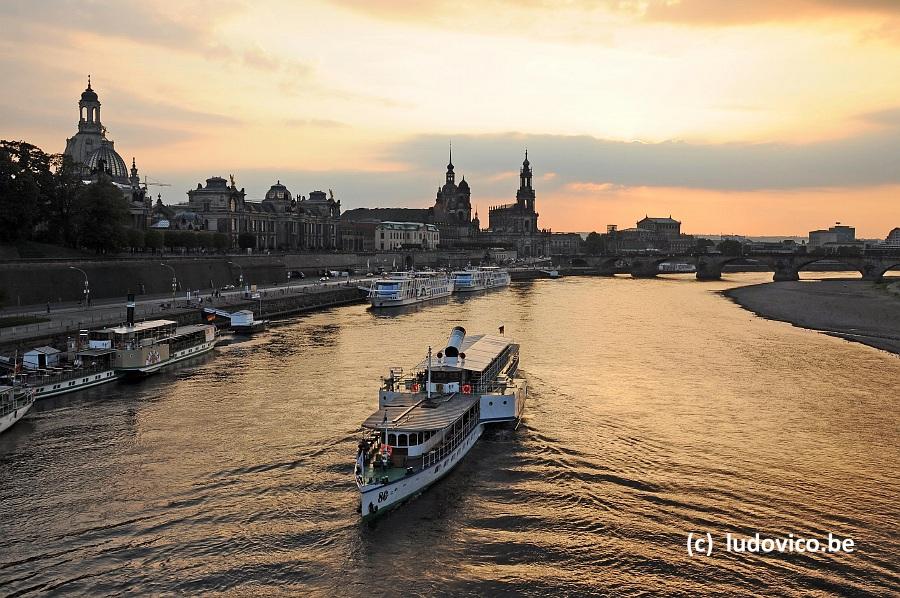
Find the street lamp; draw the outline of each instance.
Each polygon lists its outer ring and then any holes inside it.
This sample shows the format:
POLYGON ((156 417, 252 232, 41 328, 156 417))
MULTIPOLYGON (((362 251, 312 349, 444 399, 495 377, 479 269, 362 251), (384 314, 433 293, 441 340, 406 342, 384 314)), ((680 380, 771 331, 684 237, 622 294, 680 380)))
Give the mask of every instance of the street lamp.
POLYGON ((69 268, 81 272, 84 276, 83 301, 85 306, 89 304, 90 300, 90 291, 88 278, 87 273, 83 270, 79 268, 73 266, 69 266, 69 268))
POLYGON ((161 263, 160 265, 167 268, 171 270, 172 274, 172 281, 171 285, 172 289, 172 302, 174 307, 175 300, 175 296, 177 288, 177 279, 175 270, 172 266, 165 263, 161 263))
POLYGON ((239 285, 242 291, 244 288, 244 279, 243 275, 242 266, 232 261, 229 261, 228 264, 236 266, 239 268, 239 285))

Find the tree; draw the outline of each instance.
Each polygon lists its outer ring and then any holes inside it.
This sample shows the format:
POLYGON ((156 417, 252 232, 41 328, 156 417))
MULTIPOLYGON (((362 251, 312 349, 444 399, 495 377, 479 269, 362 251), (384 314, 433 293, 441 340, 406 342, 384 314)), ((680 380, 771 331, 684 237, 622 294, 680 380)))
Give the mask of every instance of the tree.
POLYGON ((35 146, 24 142, 17 142, 2 140, 0 144, 0 242, 15 242, 30 239, 34 227, 39 221, 46 202, 46 192, 51 186, 50 157, 35 146))
POLYGON ((43 236, 47 242, 74 247, 77 241, 77 233, 76 224, 78 207, 77 203, 78 193, 84 185, 77 166, 70 156, 56 154, 51 157, 51 165, 54 170, 51 188, 45 204, 46 212, 41 216, 46 224, 43 236))
POLYGON ((604 247, 604 243, 602 235, 601 235, 596 232, 590 232, 587 237, 584 244, 585 250, 589 255, 597 255, 603 253, 604 247))
POLYGON ((154 229, 149 229, 144 236, 144 247, 156 250, 163 249, 164 243, 163 233, 161 231, 154 229))
POLYGON ((145 246, 145 235, 142 231, 132 228, 127 229, 126 237, 128 246, 133 250, 140 249, 145 246))
POLYGON ((739 241, 731 240, 723 240, 717 245, 717 249, 724 255, 729 256, 738 256, 742 255, 743 246, 739 241))
POLYGON ((218 232, 213 235, 214 241, 214 245, 216 249, 222 251, 226 251, 230 246, 228 236, 223 233, 218 232))
POLYGON ((695 244, 695 251, 699 253, 703 253, 707 251, 707 248, 715 246, 715 242, 709 239, 701 238, 697 238, 695 244))
POLYGON ((198 247, 198 242, 197 233, 190 231, 183 231, 182 235, 182 246, 184 247, 189 251, 198 247))
POLYGON ((215 249, 215 244, 214 233, 207 231, 202 231, 197 233, 198 246, 203 248, 209 250, 215 249))
POLYGON ((128 205, 120 189, 112 183, 111 179, 102 175, 98 181, 83 187, 76 196, 77 212, 76 225, 79 244, 99 253, 118 250, 127 242, 126 227, 130 215, 128 205))
POLYGON ((239 234, 238 239, 238 245, 243 249, 250 249, 255 248, 256 244, 256 237, 252 233, 244 232, 239 234))
POLYGON ((171 250, 184 246, 184 232, 176 229, 171 229, 166 231, 164 239, 165 241, 165 245, 171 250))

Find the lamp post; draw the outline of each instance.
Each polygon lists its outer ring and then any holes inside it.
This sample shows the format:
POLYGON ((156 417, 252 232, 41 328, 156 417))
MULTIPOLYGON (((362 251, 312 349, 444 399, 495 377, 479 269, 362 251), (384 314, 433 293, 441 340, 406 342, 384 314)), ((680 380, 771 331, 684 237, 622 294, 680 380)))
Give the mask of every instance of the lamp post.
POLYGON ((242 266, 232 261, 229 261, 228 264, 236 266, 239 268, 239 285, 242 291, 244 290, 244 279, 243 275, 242 266))
POLYGON ((90 291, 88 278, 87 273, 83 270, 79 268, 73 266, 69 266, 69 269, 72 269, 81 272, 84 277, 83 300, 85 308, 90 300, 90 291))
POLYGON ((171 285, 172 289, 172 299, 173 307, 175 302, 175 296, 177 288, 177 279, 175 270, 172 266, 165 263, 161 263, 160 265, 169 269, 172 273, 172 281, 171 285))

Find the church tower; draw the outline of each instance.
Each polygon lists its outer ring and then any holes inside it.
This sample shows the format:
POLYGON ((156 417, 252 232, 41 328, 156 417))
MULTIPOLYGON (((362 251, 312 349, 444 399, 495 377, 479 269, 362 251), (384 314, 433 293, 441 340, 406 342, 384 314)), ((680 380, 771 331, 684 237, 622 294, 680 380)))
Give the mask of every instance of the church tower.
MULTIPOLYGON (((85 175, 91 174, 87 166, 91 155, 106 142, 105 137, 105 132, 100 120, 100 104, 98 96, 91 86, 90 76, 89 75, 87 88, 82 92, 78 105, 79 111, 78 132, 72 137, 67 139, 64 154, 71 157, 75 163, 83 165, 85 175)), ((123 175, 128 176, 123 163, 123 175)))
POLYGON ((447 166, 446 179, 446 184, 451 186, 455 185, 455 179, 454 166, 452 162, 452 145, 451 143, 449 157, 449 161, 447 166))
POLYGON ((532 185, 532 180, 533 174, 528 157, 527 149, 526 148, 525 156, 520 173, 520 187, 517 192, 516 197, 518 206, 529 212, 534 212, 535 206, 535 192, 532 185))

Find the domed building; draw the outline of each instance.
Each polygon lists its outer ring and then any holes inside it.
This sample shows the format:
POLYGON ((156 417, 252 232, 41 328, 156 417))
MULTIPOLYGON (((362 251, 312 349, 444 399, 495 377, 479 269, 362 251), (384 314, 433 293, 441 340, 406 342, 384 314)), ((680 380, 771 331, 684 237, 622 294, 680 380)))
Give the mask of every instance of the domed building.
POLYGON ((92 88, 89 76, 87 87, 82 93, 78 103, 79 109, 78 132, 72 137, 67 139, 64 154, 70 157, 79 166, 82 177, 86 184, 92 182, 102 175, 108 176, 116 186, 121 189, 125 198, 128 202, 134 228, 143 229, 149 225, 151 201, 146 192, 146 187, 142 187, 134 158, 130 170, 123 159, 114 148, 114 142, 106 138, 106 130, 100 119, 101 104, 97 94, 92 88))
POLYGON ((207 179, 205 185, 198 183, 197 188, 187 191, 188 203, 169 207, 194 215, 198 224, 202 218, 202 229, 227 234, 231 248, 238 248, 240 234, 247 233, 253 235, 255 248, 259 250, 311 250, 334 249, 339 248, 339 237, 340 201, 334 199, 333 194, 327 195, 321 191, 312 191, 307 199, 304 195, 297 199, 279 179, 265 194, 261 201, 249 201, 243 188, 237 189, 233 176, 229 181, 221 177, 215 176, 207 179))

